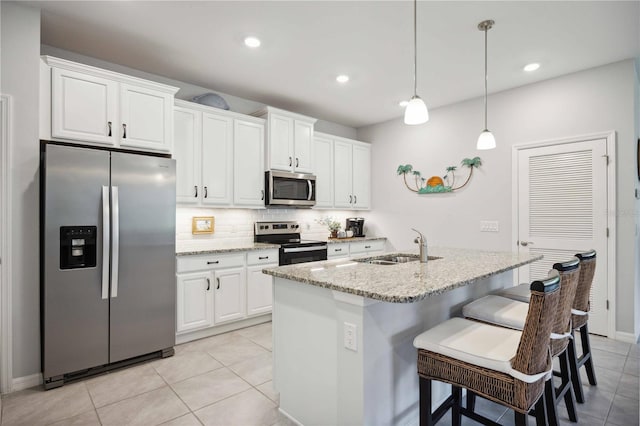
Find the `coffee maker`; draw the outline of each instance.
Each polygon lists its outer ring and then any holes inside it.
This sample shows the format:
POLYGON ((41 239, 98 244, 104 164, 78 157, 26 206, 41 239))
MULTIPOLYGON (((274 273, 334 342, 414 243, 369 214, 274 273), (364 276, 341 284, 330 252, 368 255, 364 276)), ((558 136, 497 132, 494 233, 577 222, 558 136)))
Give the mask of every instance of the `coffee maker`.
POLYGON ((364 237, 364 218, 357 217, 353 218, 346 218, 346 230, 353 230, 353 237, 364 237))

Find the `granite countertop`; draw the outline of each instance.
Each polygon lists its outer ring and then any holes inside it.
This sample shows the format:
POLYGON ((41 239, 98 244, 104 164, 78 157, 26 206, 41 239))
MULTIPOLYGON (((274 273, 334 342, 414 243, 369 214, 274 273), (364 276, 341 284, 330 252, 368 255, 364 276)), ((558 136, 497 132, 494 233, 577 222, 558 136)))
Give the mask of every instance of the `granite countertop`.
MULTIPOLYGON (((343 259, 267 268, 262 271, 272 276, 362 296, 387 302, 400 303, 409 303, 446 292, 472 283, 477 280, 486 278, 524 265, 542 259, 542 255, 526 255, 508 252, 494 252, 464 249, 442 248, 429 247, 429 256, 441 257, 424 264, 417 261, 392 265, 380 265, 356 262, 351 259, 343 259)), ((385 253, 385 255, 415 255, 416 253, 396 253, 385 253)), ((356 259, 370 259, 373 257, 369 256, 356 259)))
POLYGON ((374 237, 364 236, 366 237, 362 237, 340 238, 331 238, 327 239, 327 244, 346 243, 364 241, 385 240, 388 238, 384 237, 374 237))
POLYGON ((190 240, 186 241, 176 241, 176 255, 179 256, 195 255, 210 254, 218 254, 234 252, 271 249, 279 249, 279 245, 275 244, 260 243, 248 242, 244 243, 232 242, 224 242, 204 240, 190 240))

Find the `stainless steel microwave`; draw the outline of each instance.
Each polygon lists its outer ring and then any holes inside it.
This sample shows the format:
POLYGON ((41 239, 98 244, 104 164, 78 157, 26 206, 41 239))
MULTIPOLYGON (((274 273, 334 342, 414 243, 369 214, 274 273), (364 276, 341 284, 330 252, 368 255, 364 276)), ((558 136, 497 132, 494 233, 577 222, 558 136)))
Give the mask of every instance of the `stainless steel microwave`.
POLYGON ((271 170, 265 172, 265 205, 270 206, 285 206, 310 208, 316 204, 316 193, 315 189, 316 181, 316 176, 311 174, 304 174, 271 170))

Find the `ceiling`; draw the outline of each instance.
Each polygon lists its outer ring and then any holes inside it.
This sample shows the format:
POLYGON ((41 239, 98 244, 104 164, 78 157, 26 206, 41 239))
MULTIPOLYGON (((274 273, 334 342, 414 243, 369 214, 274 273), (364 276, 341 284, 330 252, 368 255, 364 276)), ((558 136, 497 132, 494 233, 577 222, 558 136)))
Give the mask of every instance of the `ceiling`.
MULTIPOLYGON (((260 2, 182 1, 114 1, 44 1, 30 3, 42 8, 42 43, 323 119, 354 127, 385 121, 403 115, 398 102, 411 96, 413 88, 412 16, 414 3, 407 1, 264 1, 260 2), (243 40, 250 34, 262 39, 262 46, 254 50, 244 47, 243 40), (340 85, 334 78, 341 73, 349 74, 350 82, 340 85)), ((497 22, 489 34, 489 92, 495 92, 640 55, 640 1, 558 2, 420 1, 418 5, 418 92, 430 109, 483 95, 483 33, 476 28, 480 20, 493 19, 497 22), (530 62, 541 62, 541 69, 532 73, 523 72, 522 67, 530 62)))

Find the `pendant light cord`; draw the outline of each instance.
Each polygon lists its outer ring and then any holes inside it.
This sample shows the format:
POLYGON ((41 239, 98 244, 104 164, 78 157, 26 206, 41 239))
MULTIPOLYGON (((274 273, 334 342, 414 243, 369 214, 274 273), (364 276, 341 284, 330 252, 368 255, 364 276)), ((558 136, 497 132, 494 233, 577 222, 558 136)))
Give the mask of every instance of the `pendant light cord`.
POLYGON ((485 53, 484 57, 485 61, 485 67, 484 72, 485 76, 484 87, 485 92, 484 103, 485 114, 484 129, 487 130, 487 110, 488 112, 487 103, 487 83, 488 79, 487 70, 487 41, 488 27, 485 27, 484 31, 485 35, 485 53))
POLYGON ((414 96, 417 96, 417 0, 414 0, 414 96))

